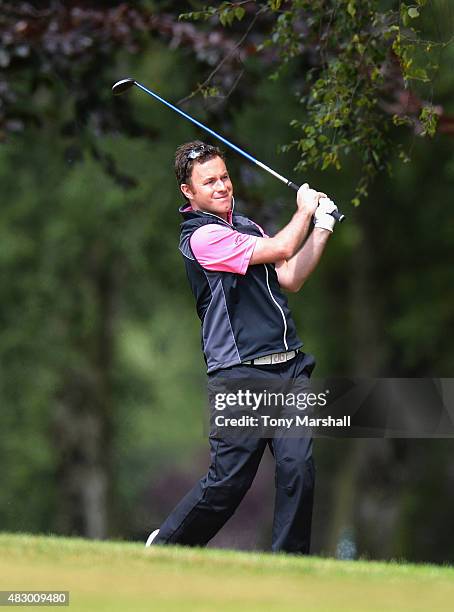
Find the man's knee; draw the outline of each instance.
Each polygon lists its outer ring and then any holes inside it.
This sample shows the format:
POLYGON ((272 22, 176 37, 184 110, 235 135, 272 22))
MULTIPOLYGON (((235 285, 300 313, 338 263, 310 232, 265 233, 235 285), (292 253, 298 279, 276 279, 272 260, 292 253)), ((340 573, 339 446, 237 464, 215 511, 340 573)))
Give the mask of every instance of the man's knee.
POLYGON ((280 460, 276 465, 276 487, 287 490, 290 493, 298 489, 303 488, 307 490, 313 489, 315 482, 315 465, 312 455, 304 459, 300 459, 292 457, 286 457, 280 460))
POLYGON ((235 509, 251 486, 251 481, 243 478, 241 479, 228 478, 220 482, 213 482, 206 485, 204 495, 205 502, 210 508, 218 512, 222 512, 231 508, 235 509))

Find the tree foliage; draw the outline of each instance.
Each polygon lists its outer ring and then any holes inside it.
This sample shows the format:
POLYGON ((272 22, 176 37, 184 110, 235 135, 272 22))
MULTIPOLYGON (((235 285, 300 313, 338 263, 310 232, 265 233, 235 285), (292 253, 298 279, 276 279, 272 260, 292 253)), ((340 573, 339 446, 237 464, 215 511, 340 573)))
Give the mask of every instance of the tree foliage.
POLYGON ((121 2, 107 0, 101 3, 76 1, 63 3, 46 0, 42 2, 0 2, 0 65, 2 72, 0 79, 0 142, 4 142, 34 127, 47 128, 49 121, 60 131, 61 141, 66 143, 65 156, 74 163, 88 156, 96 160, 121 187, 128 188, 135 186, 134 178, 120 169, 112 156, 99 147, 98 138, 104 134, 120 131, 133 137, 156 137, 156 131, 148 129, 146 123, 134 117, 126 98, 119 100, 111 95, 110 86, 120 75, 112 71, 118 56, 138 57, 147 47, 151 39, 159 38, 174 48, 180 46, 188 48, 196 59, 206 61, 209 56, 217 61, 229 45, 228 36, 217 36, 217 52, 211 51, 212 41, 206 33, 198 33, 194 25, 180 23, 174 14, 161 11, 149 2, 121 2))
MULTIPOLYGON (((393 127, 404 124, 412 126, 417 133, 428 136, 435 134, 441 109, 415 95, 415 83, 430 83, 438 66, 430 54, 435 48, 447 45, 441 41, 425 41, 416 29, 415 23, 427 0, 418 0, 413 4, 402 2, 396 9, 384 9, 378 0, 269 0, 265 3, 251 2, 225 2, 181 15, 186 19, 219 21, 222 26, 229 26, 251 14, 255 21, 259 16, 262 27, 254 26, 260 33, 260 40, 255 49, 275 68, 270 77, 277 79, 286 66, 293 66, 296 74, 297 95, 302 107, 300 117, 295 117, 291 124, 299 136, 281 148, 285 151, 295 147, 300 155, 296 169, 305 171, 310 167, 324 170, 330 167, 340 169, 345 156, 352 154, 360 160, 361 170, 353 203, 358 205, 361 198, 367 195, 368 185, 377 172, 389 167, 393 138, 393 127), (411 92, 413 104, 408 104, 411 92), (421 57, 420 50, 425 50, 425 56, 421 57)), ((400 146, 400 157, 408 162, 407 152, 400 146)))

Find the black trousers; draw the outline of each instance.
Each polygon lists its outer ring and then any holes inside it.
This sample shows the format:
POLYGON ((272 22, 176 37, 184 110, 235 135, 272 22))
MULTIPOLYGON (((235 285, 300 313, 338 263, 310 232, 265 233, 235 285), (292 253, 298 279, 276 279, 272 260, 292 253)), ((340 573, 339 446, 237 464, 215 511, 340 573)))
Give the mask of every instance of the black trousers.
MULTIPOLYGON (((233 514, 251 485, 266 447, 269 447, 275 459, 275 503, 272 536, 272 551, 309 554, 315 475, 311 438, 256 438, 246 435, 227 440, 210 435, 210 466, 207 473, 180 502, 164 522, 154 543, 159 544, 177 544, 201 547, 209 542, 233 514)), ((284 380, 301 376, 309 377, 315 364, 313 356, 299 352, 295 358, 286 363, 263 366, 239 365, 222 371, 222 375, 234 378, 260 377, 284 380)))

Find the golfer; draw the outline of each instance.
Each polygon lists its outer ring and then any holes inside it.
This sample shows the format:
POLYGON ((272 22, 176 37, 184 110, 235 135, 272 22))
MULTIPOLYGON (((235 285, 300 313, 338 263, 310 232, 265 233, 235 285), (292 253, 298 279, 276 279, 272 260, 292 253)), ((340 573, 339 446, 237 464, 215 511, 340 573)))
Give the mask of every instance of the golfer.
MULTIPOLYGON (((335 219, 330 213, 338 209, 325 195, 304 185, 297 192, 296 210, 288 224, 273 237, 268 237, 258 225, 246 217, 234 212, 233 186, 227 170, 223 153, 215 146, 196 141, 181 145, 176 151, 175 170, 179 187, 187 202, 179 208, 184 220, 181 226, 180 248, 202 326, 202 345, 209 379, 220 376, 233 379, 262 378, 268 381, 309 377, 315 365, 314 357, 303 352, 283 290, 297 292, 317 265, 333 230, 335 219)), ((210 434, 211 463, 207 473, 180 502, 159 528, 152 532, 145 544, 173 544, 200 546, 207 544, 233 514, 252 483, 266 447, 270 447, 276 466, 276 488, 272 543, 272 551, 309 554, 315 473, 312 452, 312 439, 308 437, 289 438, 283 437, 262 438, 249 436, 227 439, 210 434)))

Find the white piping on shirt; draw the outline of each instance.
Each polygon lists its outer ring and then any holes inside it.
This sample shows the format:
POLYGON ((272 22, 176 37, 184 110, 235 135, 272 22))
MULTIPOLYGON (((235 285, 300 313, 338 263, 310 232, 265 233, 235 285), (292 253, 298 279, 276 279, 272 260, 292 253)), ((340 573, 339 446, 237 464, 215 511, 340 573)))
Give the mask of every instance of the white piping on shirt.
POLYGON ((287 352, 288 350, 288 346, 286 338, 287 332, 287 324, 286 320, 285 315, 281 307, 276 300, 273 295, 270 288, 269 281, 269 276, 268 269, 266 264, 263 264, 265 268, 266 276, 266 281, 269 293, 270 293, 271 298, 278 308, 280 310, 284 324, 284 333, 283 337, 284 345, 287 352))

